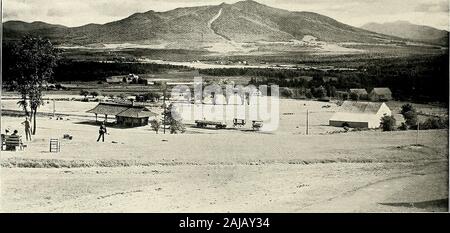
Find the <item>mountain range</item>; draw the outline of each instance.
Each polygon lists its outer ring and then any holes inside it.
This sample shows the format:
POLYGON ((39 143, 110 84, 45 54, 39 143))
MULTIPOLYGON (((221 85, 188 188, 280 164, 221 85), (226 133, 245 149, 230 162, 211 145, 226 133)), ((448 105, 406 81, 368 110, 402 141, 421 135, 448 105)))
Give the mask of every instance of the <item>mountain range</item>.
POLYGON ((440 30, 432 27, 420 25, 413 24, 407 21, 394 21, 396 22, 380 23, 369 23, 362 26, 363 30, 364 29, 382 34, 398 37, 410 40, 428 43, 448 46, 449 40, 449 32, 445 30, 440 30))
POLYGON ((110 44, 122 44, 126 43, 157 46, 164 48, 208 48, 219 51, 231 48, 241 50, 251 49, 258 50, 267 45, 286 46, 286 45, 317 46, 326 47, 327 43, 337 44, 345 42, 356 43, 394 43, 406 41, 400 37, 410 39, 397 34, 382 32, 366 25, 365 29, 350 26, 323 15, 311 12, 296 12, 270 7, 251 0, 246 0, 231 4, 226 4, 179 8, 164 12, 156 12, 152 10, 142 13, 136 13, 124 19, 104 24, 90 24, 78 27, 69 27, 38 22, 29 23, 18 21, 8 21, 3 24, 3 35, 5 41, 18 39, 27 34, 36 35, 47 37, 59 44, 70 46, 76 45, 87 46, 110 44))

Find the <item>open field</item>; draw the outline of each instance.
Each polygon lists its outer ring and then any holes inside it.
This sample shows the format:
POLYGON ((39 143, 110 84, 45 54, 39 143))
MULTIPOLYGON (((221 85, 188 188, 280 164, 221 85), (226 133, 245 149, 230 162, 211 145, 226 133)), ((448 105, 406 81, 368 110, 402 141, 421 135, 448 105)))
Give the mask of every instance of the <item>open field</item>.
POLYGON ((266 165, 246 165, 164 166, 104 168, 61 169, 18 169, 2 168, 2 211, 13 212, 337 212, 414 212, 447 211, 448 195, 448 167, 445 161, 431 163, 396 163, 392 164, 376 163, 346 163, 303 165, 276 164, 266 165))
MULTIPOLYGON (((378 131, 357 131, 346 133, 328 134, 342 129, 327 126, 329 118, 337 108, 335 104, 310 101, 288 100, 282 99, 280 107, 280 126, 277 131, 269 133, 251 131, 247 128, 218 130, 194 128, 189 121, 186 134, 157 134, 148 126, 133 128, 119 128, 109 127, 104 143, 96 142, 98 126, 92 122, 95 117, 84 112, 95 106, 96 102, 56 101, 57 114, 63 115, 63 120, 51 119, 47 116, 38 116, 37 134, 22 152, 1 152, 1 212, 8 212, 227 212, 388 212, 392 211, 409 212, 447 211, 448 195, 448 130, 435 130, 421 131, 417 147, 415 131, 382 132, 378 131), (56 154, 48 152, 48 138, 61 138, 63 134, 71 134, 74 140, 62 140, 62 151, 56 154), (305 135, 306 108, 310 111, 310 135, 305 135), (330 109, 321 107, 330 104, 330 109)), ((21 117, 2 116, 1 123, 2 129, 19 129, 22 136, 21 117)), ((2 109, 19 110, 15 100, 2 100, 2 109)), ((41 112, 52 113, 52 103, 42 107, 41 112)), ((393 103, 393 112, 398 112, 400 103, 393 103)), ((432 106, 417 105, 418 109, 426 109, 432 106)))

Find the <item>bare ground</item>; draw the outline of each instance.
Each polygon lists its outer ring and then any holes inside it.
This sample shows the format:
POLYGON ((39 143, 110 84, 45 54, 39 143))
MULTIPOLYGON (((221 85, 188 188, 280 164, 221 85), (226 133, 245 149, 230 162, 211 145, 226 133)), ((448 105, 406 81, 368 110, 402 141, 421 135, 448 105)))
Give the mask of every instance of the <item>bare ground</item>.
MULTIPOLYGON (((1 152, 1 212, 266 212, 419 212, 448 211, 448 130, 421 131, 416 147, 416 131, 403 131, 391 132, 367 131, 322 135, 331 128, 326 125, 326 121, 331 112, 322 109, 320 104, 307 102, 308 107, 316 110, 316 116, 312 120, 312 135, 304 135, 301 123, 304 103, 288 101, 286 106, 281 105, 281 114, 288 111, 294 115, 281 115, 280 130, 270 134, 253 132, 240 129, 215 130, 188 128, 188 133, 183 135, 169 135, 157 134, 148 127, 129 129, 110 128, 105 143, 97 143, 97 126, 87 122, 90 118, 79 115, 86 106, 75 103, 80 109, 66 107, 66 111, 72 111, 78 115, 60 120, 38 117, 38 133, 22 152, 1 152), (61 153, 48 153, 48 139, 54 137, 60 138, 65 133, 72 135, 74 140, 63 140, 61 153)), ((2 127, 20 128, 21 118, 2 116, 2 127)))

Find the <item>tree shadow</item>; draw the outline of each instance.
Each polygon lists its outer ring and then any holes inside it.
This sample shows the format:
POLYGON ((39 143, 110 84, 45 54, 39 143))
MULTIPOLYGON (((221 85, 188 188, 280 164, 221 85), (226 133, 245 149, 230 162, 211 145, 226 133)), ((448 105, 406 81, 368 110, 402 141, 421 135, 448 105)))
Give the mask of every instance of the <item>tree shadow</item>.
MULTIPOLYGON (((120 129, 126 129, 142 127, 144 126, 133 126, 135 127, 123 125, 119 125, 114 122, 108 122, 104 124, 106 125, 105 126, 109 128, 120 129)), ((100 127, 104 123, 100 121, 95 121, 89 120, 91 121, 85 121, 75 122, 74 124, 88 125, 92 126, 96 126, 100 127)))
POLYGON ((388 206, 401 207, 415 208, 426 209, 437 209, 435 208, 448 210, 448 198, 444 199, 437 199, 428 201, 418 202, 407 202, 387 203, 377 203, 379 204, 388 206))

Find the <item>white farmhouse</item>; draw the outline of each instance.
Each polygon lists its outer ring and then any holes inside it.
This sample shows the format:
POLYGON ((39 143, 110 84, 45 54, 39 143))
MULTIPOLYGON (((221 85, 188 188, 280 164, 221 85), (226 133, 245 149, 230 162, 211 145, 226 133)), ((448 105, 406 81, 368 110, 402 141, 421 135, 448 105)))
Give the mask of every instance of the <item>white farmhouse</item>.
POLYGON ((378 102, 361 102, 345 101, 335 114, 331 118, 329 121, 330 126, 334 126, 339 127, 347 126, 353 128, 376 128, 380 127, 381 118, 386 115, 391 117, 392 113, 388 106, 384 103, 378 102))

